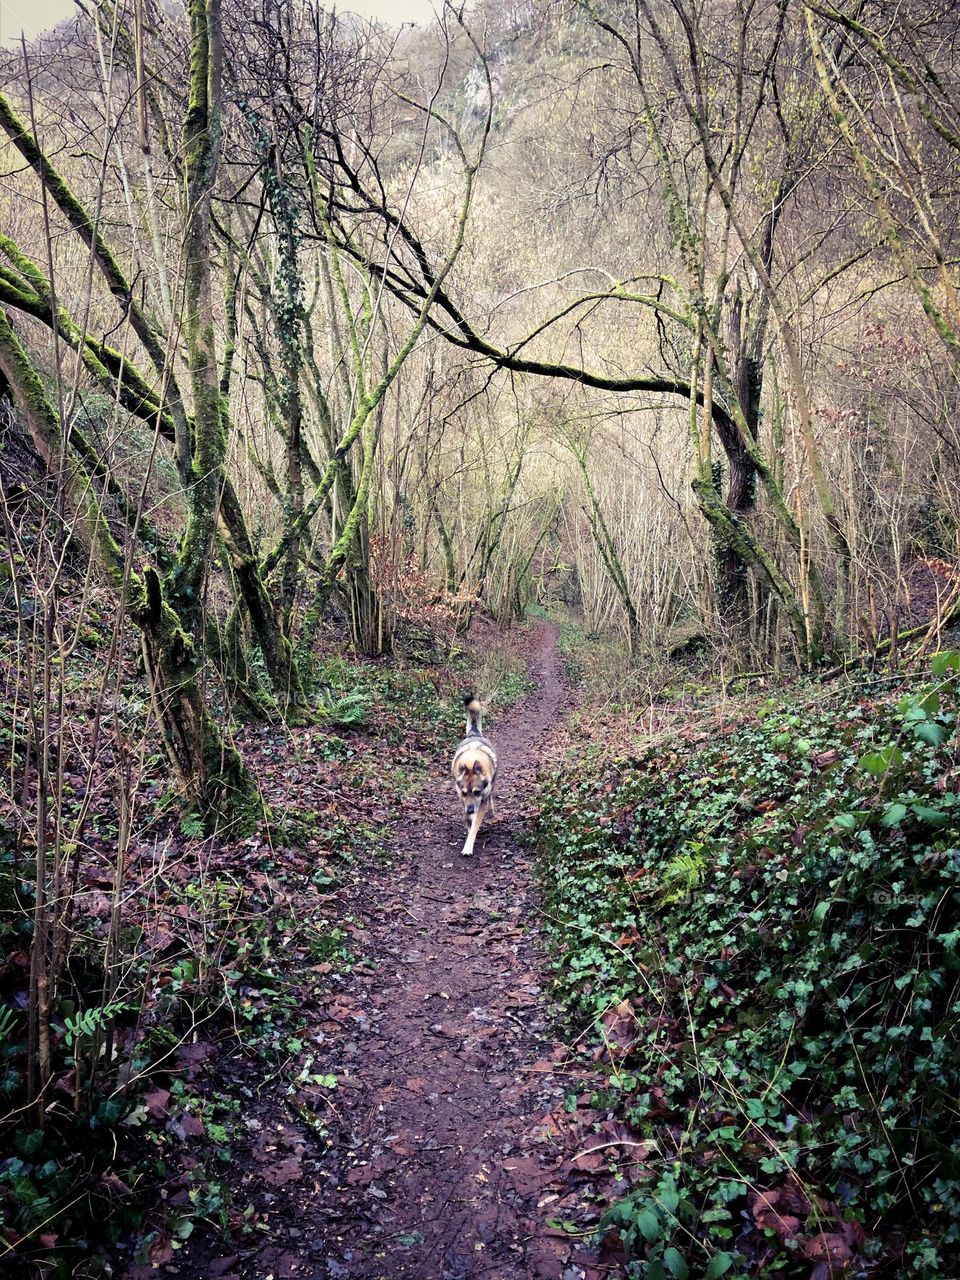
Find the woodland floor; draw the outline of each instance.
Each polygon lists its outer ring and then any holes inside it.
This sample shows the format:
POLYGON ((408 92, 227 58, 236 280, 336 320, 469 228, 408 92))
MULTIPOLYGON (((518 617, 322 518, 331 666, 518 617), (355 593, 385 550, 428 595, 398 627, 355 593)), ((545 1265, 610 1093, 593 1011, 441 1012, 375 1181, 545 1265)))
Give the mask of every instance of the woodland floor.
MULTIPOLYGON (((554 1037, 525 831, 539 762, 567 708, 553 627, 542 622, 529 635, 528 664, 537 689, 491 728, 500 760, 497 819, 483 828, 473 858, 461 858, 463 825, 449 779, 442 772, 407 802, 393 833, 393 864, 372 863, 346 895, 359 930, 363 960, 330 991, 303 994, 305 1007, 316 1001, 339 1077, 328 1122, 330 1144, 317 1141, 293 1111, 252 1080, 247 1150, 234 1152, 233 1173, 241 1196, 257 1207, 259 1247, 233 1252, 214 1242, 193 1241, 159 1267, 159 1274, 239 1280, 372 1280, 386 1277, 593 1280, 619 1272, 618 1259, 600 1253, 570 1228, 571 1219, 587 1227, 599 1217, 597 1177, 621 1192, 632 1180, 629 1137, 589 1108, 587 1095, 571 1113, 570 1091, 581 1087, 591 1067, 554 1037)), ((156 1266, 132 1266, 124 1280, 158 1275, 156 1266)))

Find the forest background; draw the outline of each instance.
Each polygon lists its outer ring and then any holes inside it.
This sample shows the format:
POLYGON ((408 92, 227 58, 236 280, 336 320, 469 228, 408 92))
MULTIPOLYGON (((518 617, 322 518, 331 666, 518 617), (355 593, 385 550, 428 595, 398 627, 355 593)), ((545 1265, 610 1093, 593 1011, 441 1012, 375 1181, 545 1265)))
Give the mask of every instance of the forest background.
MULTIPOLYGON (((781 0, 481 3, 398 29, 302 4, 193 0, 184 5, 90 2, 43 39, 6 45, 0 63, 4 179, 0 192, 0 378, 4 409, 5 775, 3 801, 26 984, 23 1097, 42 1128, 44 1103, 78 1034, 90 1041, 89 1076, 111 1056, 127 951, 122 870, 143 833, 143 793, 194 836, 238 837, 272 816, 239 726, 346 727, 368 713, 337 657, 441 663, 481 613, 508 627, 532 604, 569 608, 608 650, 616 700, 635 701, 666 661, 696 653, 721 682, 846 669, 934 641, 960 610, 957 229, 960 128, 956 13, 949 3, 839 5, 781 0), (65 1008, 80 883, 101 810, 114 871, 106 891, 94 1013, 65 1008)), ((76 1110, 85 1078, 74 1055, 76 1110)))

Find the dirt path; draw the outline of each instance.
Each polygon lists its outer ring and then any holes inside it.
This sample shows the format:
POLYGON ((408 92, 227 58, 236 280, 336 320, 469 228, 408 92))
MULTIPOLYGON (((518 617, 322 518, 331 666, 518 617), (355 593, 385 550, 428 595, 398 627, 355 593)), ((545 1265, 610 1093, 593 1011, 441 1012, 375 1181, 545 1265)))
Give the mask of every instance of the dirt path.
POLYGON ((356 946, 365 959, 326 999, 326 1034, 337 1077, 329 1152, 316 1148, 293 1114, 255 1119, 247 1188, 259 1212, 262 1246, 250 1255, 212 1260, 207 1273, 229 1280, 367 1280, 492 1278, 496 1280, 580 1280, 608 1274, 561 1229, 549 1226, 549 1207, 561 1200, 572 1169, 562 1150, 563 1098, 575 1080, 562 1073, 567 1050, 550 1036, 530 882, 529 851, 521 844, 528 784, 537 770, 538 744, 546 741, 566 710, 553 625, 540 624, 533 634, 529 661, 536 692, 488 728, 500 758, 497 822, 482 829, 473 858, 460 857, 464 833, 458 802, 445 772, 413 799, 395 835, 395 869, 373 870, 351 912, 363 926, 356 946), (290 1164, 291 1182, 277 1174, 290 1164))
POLYGON ((379 959, 377 978, 367 987, 370 1027, 360 1038, 359 1088, 348 1098, 350 1149, 340 1151, 340 1169, 322 1194, 334 1230, 324 1232, 324 1274, 334 1278, 494 1276, 500 1278, 559 1275, 556 1252, 539 1238, 542 1214, 516 1187, 531 1182, 526 1144, 533 1118, 555 1107, 563 1087, 543 1070, 554 1044, 547 1039, 537 952, 524 930, 532 918, 527 854, 519 847, 526 783, 535 770, 536 746, 557 723, 564 705, 553 626, 539 627, 531 666, 537 692, 491 729, 499 754, 498 822, 483 830, 473 859, 461 858, 462 822, 450 780, 440 777, 425 790, 417 810, 398 832, 400 873, 386 885, 372 885, 367 951, 379 959))

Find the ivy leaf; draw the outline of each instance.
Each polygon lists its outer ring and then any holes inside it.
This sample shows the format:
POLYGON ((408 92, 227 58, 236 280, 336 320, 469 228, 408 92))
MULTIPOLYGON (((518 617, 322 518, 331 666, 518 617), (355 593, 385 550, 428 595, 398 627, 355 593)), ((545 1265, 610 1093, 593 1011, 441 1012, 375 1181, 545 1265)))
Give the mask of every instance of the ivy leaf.
POLYGON ((947 650, 936 653, 931 657, 931 670, 936 678, 943 678, 951 671, 960 671, 960 652, 947 650))
POLYGON ((912 812, 920 821, 933 826, 942 826, 949 822, 951 816, 939 808, 917 803, 911 806, 912 812))
POLYGON ((704 1280, 718 1280, 728 1272, 733 1264, 732 1256, 728 1253, 724 1252, 715 1255, 710 1261, 704 1274, 704 1280))
POLYGON ((945 737, 945 732, 942 726, 932 721, 925 721, 914 725, 914 731, 917 737, 932 747, 941 745, 945 737))
POLYGON ((689 1273, 688 1267, 682 1256, 676 1248, 671 1246, 664 1251, 663 1258, 663 1263, 669 1274, 677 1280, 687 1280, 689 1273))
POLYGON ((659 1190, 659 1199, 665 1210, 670 1214, 675 1214, 679 1204, 679 1194, 674 1183, 671 1181, 662 1183, 659 1190))
POLYGON ((899 802, 895 802, 888 805, 881 819, 882 824, 887 827, 891 827, 899 825, 906 816, 908 811, 905 805, 899 802))
POLYGON ((904 762, 904 754, 899 747, 892 745, 876 752, 868 752, 860 757, 858 764, 861 769, 874 776, 882 776, 890 769, 899 767, 904 762))
POLYGON ((911 696, 901 699, 898 705, 898 709, 906 722, 921 722, 927 719, 927 711, 923 705, 923 702, 911 696))
POLYGON ((644 1209, 637 1215, 636 1226, 646 1241, 651 1242, 659 1238, 661 1231, 660 1221, 657 1215, 650 1209, 644 1209))

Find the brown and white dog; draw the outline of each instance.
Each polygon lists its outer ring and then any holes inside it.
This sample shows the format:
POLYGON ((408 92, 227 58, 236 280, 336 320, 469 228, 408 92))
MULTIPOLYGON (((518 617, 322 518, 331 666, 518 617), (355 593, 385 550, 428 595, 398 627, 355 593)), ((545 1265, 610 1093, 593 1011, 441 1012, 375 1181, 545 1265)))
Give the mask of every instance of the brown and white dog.
POLYGON ((480 701, 471 695, 464 699, 466 714, 466 734, 454 753, 451 769, 456 788, 464 807, 464 815, 469 827, 462 855, 471 856, 482 820, 486 814, 494 816, 494 787, 497 771, 497 758, 493 745, 482 733, 480 701))

